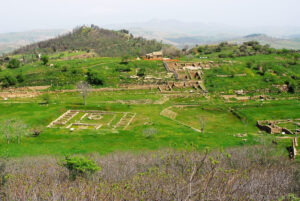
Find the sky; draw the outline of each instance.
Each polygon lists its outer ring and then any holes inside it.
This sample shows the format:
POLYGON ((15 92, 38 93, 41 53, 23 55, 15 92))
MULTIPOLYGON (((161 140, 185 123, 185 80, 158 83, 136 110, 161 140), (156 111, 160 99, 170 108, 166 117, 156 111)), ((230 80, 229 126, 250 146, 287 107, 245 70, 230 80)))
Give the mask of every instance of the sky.
POLYGON ((262 26, 295 26, 300 27, 300 0, 146 0, 50 0, 0 0, 0 33, 34 30, 39 29, 70 29, 76 26, 86 24, 104 25, 111 24, 117 24, 148 21, 154 19, 165 20, 172 19, 187 22, 201 22, 211 24, 219 24, 245 27, 262 26))

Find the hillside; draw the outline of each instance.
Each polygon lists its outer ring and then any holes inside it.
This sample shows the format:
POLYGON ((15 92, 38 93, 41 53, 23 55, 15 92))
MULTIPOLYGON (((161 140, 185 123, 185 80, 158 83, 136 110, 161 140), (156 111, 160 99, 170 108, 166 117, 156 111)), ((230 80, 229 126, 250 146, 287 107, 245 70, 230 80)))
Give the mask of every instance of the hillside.
POLYGON ((49 39, 57 36, 65 32, 65 30, 59 29, 55 29, 51 30, 35 30, 23 32, 2 33, 0 35, 0 54, 5 53, 7 53, 12 51, 23 46, 28 45, 32 43, 41 41, 49 39))
POLYGON ((125 30, 119 31, 115 31, 103 29, 93 25, 90 27, 84 26, 76 28, 71 32, 67 34, 55 38, 25 46, 13 52, 16 54, 21 54, 35 52, 47 53, 47 54, 55 52, 70 50, 79 50, 88 51, 92 50, 96 52, 100 56, 119 56, 132 55, 130 56, 144 55, 144 54, 162 49, 163 45, 155 40, 147 40, 141 37, 136 38, 125 30))

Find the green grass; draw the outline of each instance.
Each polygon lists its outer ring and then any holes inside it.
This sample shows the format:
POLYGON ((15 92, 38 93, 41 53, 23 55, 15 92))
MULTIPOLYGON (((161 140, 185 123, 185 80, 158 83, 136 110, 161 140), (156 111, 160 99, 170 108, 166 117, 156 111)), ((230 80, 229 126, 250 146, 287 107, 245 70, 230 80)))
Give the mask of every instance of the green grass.
MULTIPOLYGON (((254 120, 259 119, 282 118, 299 118, 299 102, 294 100, 282 102, 277 102, 267 103, 262 107, 257 103, 254 102, 247 106, 236 106, 236 110, 243 115, 246 115, 249 119, 247 126, 248 137, 246 142, 234 135, 245 132, 245 127, 243 122, 226 109, 231 105, 220 102, 219 104, 203 99, 201 105, 197 107, 185 108, 181 110, 175 110, 179 114, 177 118, 185 123, 195 127, 199 127, 198 120, 198 116, 206 116, 206 126, 204 134, 197 132, 186 126, 180 124, 159 114, 165 108, 177 103, 184 104, 184 100, 171 97, 169 101, 162 105, 148 104, 124 104, 108 102, 107 101, 124 99, 129 100, 148 99, 159 100, 163 95, 153 91, 141 90, 136 91, 126 91, 95 93, 90 94, 87 100, 88 106, 82 106, 82 99, 79 95, 74 93, 57 94, 51 94, 51 103, 47 105, 38 104, 39 98, 22 100, 30 103, 23 104, 9 103, 3 101, 0 102, 0 120, 14 118, 22 119, 31 128, 43 126, 44 130, 39 137, 23 137, 21 144, 6 144, 2 135, 0 142, 0 152, 8 152, 10 156, 19 157, 23 156, 44 155, 60 155, 82 153, 90 153, 97 152, 101 154, 105 154, 117 151, 129 151, 138 152, 144 150, 154 150, 164 148, 170 148, 185 149, 187 145, 192 143, 202 149, 208 147, 212 149, 216 148, 238 146, 258 143, 259 139, 265 135, 257 135, 257 130, 254 120), (72 132, 68 129, 50 128, 46 128, 47 125, 69 109, 92 110, 99 110, 119 112, 130 112, 137 113, 136 118, 127 130, 113 130, 107 127, 97 130, 92 129, 82 130, 76 130, 72 132), (144 134, 146 128, 155 128, 156 132, 152 136, 148 137, 144 134)), ((118 117, 113 123, 117 122, 118 117)))
MULTIPOLYGON (((191 89, 174 89, 174 95, 159 93, 157 89, 151 90, 130 90, 107 92, 91 92, 87 98, 87 105, 83 106, 82 97, 77 93, 50 93, 50 105, 42 104, 42 97, 9 99, 8 101, 0 100, 0 120, 18 118, 25 122, 31 129, 39 127, 44 128, 42 134, 38 137, 24 137, 20 145, 12 143, 7 145, 2 133, 0 135, 0 153, 8 151, 9 155, 16 157, 38 155, 59 155, 96 152, 104 154, 116 151, 128 151, 139 152, 143 150, 154 150, 164 148, 174 148, 183 149, 192 143, 203 149, 207 147, 213 149, 217 148, 257 144, 263 139, 275 138, 264 133, 259 134, 256 125, 256 120, 283 119, 291 119, 300 118, 300 105, 299 100, 287 100, 291 98, 297 98, 299 94, 299 75, 300 63, 290 63, 293 59, 293 54, 255 54, 257 55, 222 59, 218 58, 219 52, 214 52, 206 59, 183 57, 180 61, 213 61, 220 66, 204 71, 204 82, 210 96, 206 97, 196 93, 186 93, 191 89), (79 130, 77 126, 73 133, 68 129, 46 128, 48 124, 70 109, 83 110, 96 110, 118 112, 129 112, 138 114, 127 130, 117 129, 111 129, 121 118, 122 114, 117 113, 110 126, 105 125, 111 120, 111 116, 105 116, 100 120, 92 120, 84 119, 83 122, 92 123, 100 122, 103 126, 98 130, 93 129, 79 130), (271 93, 265 94, 266 95, 279 99, 261 102, 253 100, 242 102, 234 101, 228 104, 219 96, 221 91, 225 94, 234 94, 234 90, 249 90, 248 96, 264 94, 260 89, 271 89, 271 93), (172 110, 178 114, 176 121, 160 115, 161 111, 168 107, 180 104, 198 106, 180 109, 173 106, 172 110), (294 82, 296 90, 294 94, 285 92, 280 94, 274 85, 281 85, 294 82), (200 133, 188 127, 201 128, 199 118, 204 117, 206 122, 204 133, 200 133), (168 95, 170 95, 168 101, 161 105, 153 103, 168 95), (154 128, 156 132, 149 136, 145 130, 154 128), (247 132, 249 136, 241 138, 235 135, 247 132), (230 77, 219 77, 215 75, 233 75, 230 77), (239 77, 235 74, 246 74, 246 77, 239 77)), ((121 63, 121 58, 96 57, 92 58, 64 60, 68 57, 76 56, 87 53, 81 51, 77 52, 59 52, 49 56, 50 60, 48 65, 42 65, 41 61, 25 64, 17 69, 5 69, 0 72, 0 79, 8 73, 14 76, 22 73, 25 78, 24 82, 18 82, 15 86, 53 85, 49 90, 75 88, 75 84, 81 80, 87 80, 88 71, 95 71, 103 81, 103 85, 93 86, 94 88, 111 87, 118 87, 128 84, 138 85, 146 83, 144 78, 148 76, 162 79, 164 81, 174 81, 174 77, 166 78, 167 74, 162 61, 154 61, 132 60, 127 64, 121 63), (130 78, 142 69, 145 69, 145 75, 138 78, 130 78)), ((229 54, 235 47, 224 47, 223 53, 229 54)), ((78 121, 83 114, 83 112, 74 118, 72 122, 78 121)), ((289 142, 284 142, 284 147, 289 142)), ((16 57, 21 58, 21 54, 16 57)))

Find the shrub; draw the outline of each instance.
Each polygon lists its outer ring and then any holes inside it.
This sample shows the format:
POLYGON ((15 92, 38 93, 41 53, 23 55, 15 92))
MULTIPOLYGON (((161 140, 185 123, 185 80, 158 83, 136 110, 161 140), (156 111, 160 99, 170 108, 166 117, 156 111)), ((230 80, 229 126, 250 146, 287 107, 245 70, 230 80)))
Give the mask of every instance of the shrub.
POLYGON ((34 128, 32 131, 32 135, 33 137, 37 137, 41 134, 42 130, 41 128, 34 128))
POLYGON ((66 156, 64 160, 63 161, 62 166, 68 169, 69 173, 69 176, 71 180, 75 180, 77 176, 86 176, 91 175, 101 169, 95 162, 89 159, 84 157, 74 156, 66 156))
POLYGON ((41 97, 43 101, 44 104, 49 104, 51 100, 50 95, 47 93, 46 93, 41 96, 41 97))
POLYGON ((288 86, 288 92, 293 93, 295 93, 297 90, 297 85, 296 81, 292 80, 291 80, 286 83, 288 86))
POLYGON ((89 70, 87 74, 87 80, 89 84, 98 85, 103 85, 103 79, 99 72, 89 70))
POLYGON ((17 75, 16 78, 19 83, 21 83, 25 81, 24 75, 21 73, 17 75))
POLYGON ((41 59, 43 63, 43 65, 46 65, 49 61, 49 57, 47 55, 43 55, 41 58, 41 59))
POLYGON ((226 58, 228 56, 225 54, 219 54, 218 57, 221 58, 226 58))
POLYGON ((14 58, 10 60, 8 64, 7 68, 11 68, 12 69, 21 67, 20 66, 20 61, 14 58))
POLYGON ((198 47, 197 51, 200 53, 204 52, 204 47, 200 46, 201 47, 198 47))
POLYGON ((217 52, 221 52, 222 50, 220 46, 219 46, 214 50, 217 52))
POLYGON ((126 66, 122 67, 124 66, 120 66, 116 67, 115 71, 118 72, 130 72, 131 71, 130 67, 126 66))
POLYGON ((66 66, 62 66, 61 71, 62 72, 67 72, 68 71, 68 67, 66 66))
POLYGON ((140 68, 142 69, 139 69, 138 73, 137 71, 137 76, 142 77, 145 75, 145 68, 140 68))
POLYGON ((246 67, 249 68, 251 68, 253 63, 252 61, 247 61, 246 63, 246 67))
POLYGON ((121 60, 121 64, 128 64, 129 60, 130 60, 129 56, 123 56, 121 60))
POLYGON ((1 79, 2 83, 2 87, 9 87, 17 84, 17 80, 14 76, 10 74, 7 74, 1 79))

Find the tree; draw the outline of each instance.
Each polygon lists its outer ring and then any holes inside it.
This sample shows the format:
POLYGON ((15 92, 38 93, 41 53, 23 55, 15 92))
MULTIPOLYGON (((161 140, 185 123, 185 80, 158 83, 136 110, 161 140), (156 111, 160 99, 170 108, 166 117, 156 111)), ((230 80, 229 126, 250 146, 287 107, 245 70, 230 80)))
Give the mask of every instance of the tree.
POLYGON ((203 133, 205 128, 206 122, 205 117, 201 116, 200 117, 199 119, 200 121, 201 133, 203 133))
POLYGON ((187 45, 185 45, 182 50, 183 54, 187 54, 187 52, 189 48, 189 46, 187 45))
POLYGON ((166 46, 168 47, 164 47, 163 50, 163 55, 169 57, 173 58, 176 57, 180 57, 181 54, 180 49, 179 51, 176 47, 172 46, 166 46))
POLYGON ((41 58, 41 59, 43 63, 43 65, 46 65, 49 61, 49 57, 47 55, 43 55, 41 58))
POLYGON ((16 139, 16 140, 19 145, 21 141, 21 137, 27 134, 28 130, 28 128, 26 124, 23 121, 14 119, 7 119, 9 120, 5 120, 0 123, 0 134, 3 133, 7 141, 7 145, 8 144, 10 143, 12 139, 16 139))
POLYGON ((79 81, 81 82, 77 83, 76 87, 79 92, 80 90, 80 92, 82 96, 84 101, 84 105, 86 105, 86 98, 90 90, 90 85, 87 83, 83 81, 79 81))
POLYGON ((12 69, 21 67, 20 66, 20 61, 14 58, 10 60, 8 64, 7 68, 11 68, 12 69))

